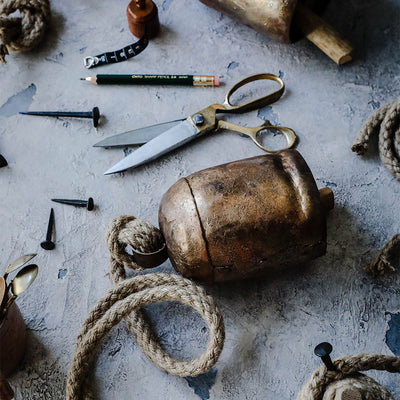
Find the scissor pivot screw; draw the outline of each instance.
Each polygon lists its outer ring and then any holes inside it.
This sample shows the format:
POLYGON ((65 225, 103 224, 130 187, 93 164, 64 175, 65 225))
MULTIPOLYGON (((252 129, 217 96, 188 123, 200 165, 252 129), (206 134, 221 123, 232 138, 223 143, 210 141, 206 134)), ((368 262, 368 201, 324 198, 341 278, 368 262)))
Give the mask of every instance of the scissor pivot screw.
POLYGON ((202 125, 204 122, 204 116, 201 114, 195 114, 192 118, 193 121, 196 126, 202 125))

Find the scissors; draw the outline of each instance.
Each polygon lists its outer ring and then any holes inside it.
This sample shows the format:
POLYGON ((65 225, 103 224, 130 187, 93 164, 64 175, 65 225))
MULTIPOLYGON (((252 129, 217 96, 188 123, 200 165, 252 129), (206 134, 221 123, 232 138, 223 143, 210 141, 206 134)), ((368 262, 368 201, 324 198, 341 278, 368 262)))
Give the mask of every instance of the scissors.
POLYGON ((228 129, 250 137, 257 146, 268 153, 273 153, 290 148, 295 144, 296 138, 295 132, 291 128, 274 126, 268 121, 257 127, 246 127, 215 118, 217 113, 242 113, 261 108, 277 101, 283 94, 285 86, 281 78, 270 73, 261 73, 246 77, 234 85, 228 92, 222 104, 213 104, 191 115, 185 119, 172 121, 133 130, 113 136, 95 144, 94 147, 112 147, 144 144, 131 153, 104 173, 105 175, 120 172, 149 162, 207 133, 221 129, 228 129), (261 80, 276 81, 279 85, 279 89, 263 97, 238 105, 232 105, 230 101, 233 94, 240 88, 247 84, 261 80), (262 137, 264 133, 271 130, 278 131, 284 135, 288 145, 280 150, 272 150, 263 146, 262 137))

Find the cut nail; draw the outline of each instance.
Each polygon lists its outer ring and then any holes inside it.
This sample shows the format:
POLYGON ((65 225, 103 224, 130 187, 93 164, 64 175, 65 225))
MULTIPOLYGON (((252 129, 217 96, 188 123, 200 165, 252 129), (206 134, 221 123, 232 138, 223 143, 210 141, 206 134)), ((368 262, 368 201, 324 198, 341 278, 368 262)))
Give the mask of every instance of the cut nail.
POLYGON ((51 250, 55 248, 55 244, 54 243, 51 239, 52 239, 52 235, 54 223, 54 211, 52 207, 51 210, 48 225, 46 237, 46 240, 42 242, 40 244, 43 249, 47 250, 51 250))
POLYGON ((94 206, 94 202, 92 197, 89 197, 88 200, 67 199, 51 199, 52 201, 63 204, 72 205, 79 207, 86 207, 89 211, 93 210, 94 206))
POLYGON ((91 111, 85 112, 74 112, 52 111, 34 111, 20 112, 20 114, 29 115, 49 116, 60 117, 69 117, 88 118, 92 119, 94 127, 97 127, 100 116, 100 112, 98 107, 94 107, 91 111))

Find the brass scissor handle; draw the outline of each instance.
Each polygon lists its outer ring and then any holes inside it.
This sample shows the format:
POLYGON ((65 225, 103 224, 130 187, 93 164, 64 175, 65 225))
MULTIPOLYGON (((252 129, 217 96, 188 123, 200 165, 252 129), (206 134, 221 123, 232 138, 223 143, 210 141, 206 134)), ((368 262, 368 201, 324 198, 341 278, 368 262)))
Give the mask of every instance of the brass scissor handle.
POLYGON ((294 131, 290 128, 273 126, 268 121, 262 126, 250 128, 230 123, 216 118, 216 113, 242 113, 264 107, 277 101, 282 95, 285 89, 285 85, 282 79, 275 75, 268 73, 262 73, 249 76, 238 82, 227 92, 224 102, 221 104, 214 104, 187 118, 196 128, 199 134, 203 134, 219 128, 232 130, 249 136, 259 148, 269 153, 273 153, 293 147, 296 141, 296 136, 294 131), (236 105, 232 105, 230 101, 233 94, 240 88, 249 83, 260 80, 265 80, 274 81, 279 84, 279 88, 275 91, 267 95, 243 104, 236 105), (263 146, 260 137, 261 131, 267 131, 272 130, 281 132, 285 137, 287 141, 287 146, 279 150, 275 150, 269 149, 263 146), (196 117, 201 116, 200 123, 196 123, 196 117))
POLYGON ((235 84, 228 92, 222 105, 223 108, 217 110, 224 112, 241 113, 261 108, 273 103, 277 101, 282 95, 285 89, 285 85, 282 79, 275 75, 268 73, 262 73, 253 75, 247 77, 235 84), (265 96, 248 102, 243 104, 237 105, 232 105, 230 101, 233 94, 240 88, 247 84, 259 80, 271 80, 276 82, 280 85, 279 89, 265 96))
POLYGON ((274 126, 270 125, 268 120, 264 125, 257 127, 246 127, 228 122, 227 121, 219 120, 218 123, 218 128, 223 129, 227 129, 235 131, 243 134, 251 138, 256 145, 264 151, 270 153, 276 153, 280 151, 288 149, 294 146, 297 138, 295 132, 291 129, 286 127, 274 126), (285 137, 287 141, 287 146, 278 150, 273 150, 265 147, 261 144, 260 139, 260 132, 266 130, 273 130, 281 132, 285 137))

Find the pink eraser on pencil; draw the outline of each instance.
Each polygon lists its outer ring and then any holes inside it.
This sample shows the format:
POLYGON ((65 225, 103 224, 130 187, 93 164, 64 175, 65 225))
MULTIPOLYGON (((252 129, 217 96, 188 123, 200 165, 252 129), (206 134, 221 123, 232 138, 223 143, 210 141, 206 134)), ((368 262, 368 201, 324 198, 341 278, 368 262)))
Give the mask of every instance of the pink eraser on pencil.
POLYGON ((220 83, 219 76, 214 76, 214 86, 219 86, 220 83))

